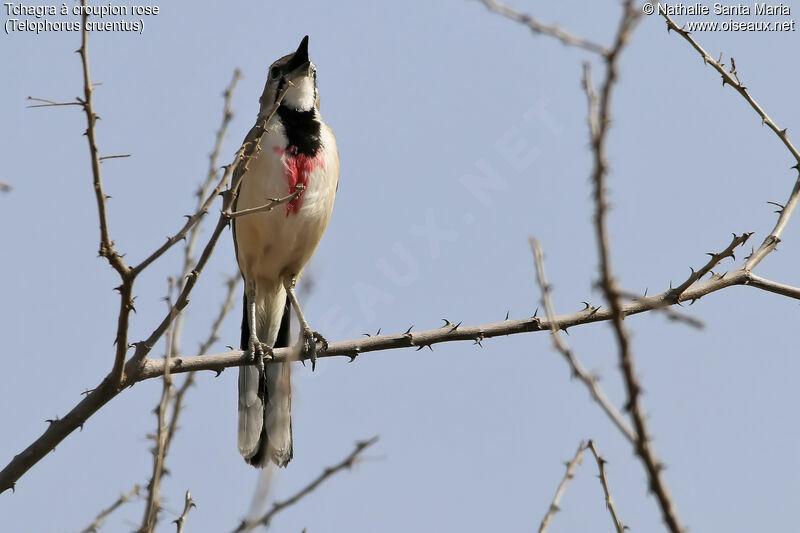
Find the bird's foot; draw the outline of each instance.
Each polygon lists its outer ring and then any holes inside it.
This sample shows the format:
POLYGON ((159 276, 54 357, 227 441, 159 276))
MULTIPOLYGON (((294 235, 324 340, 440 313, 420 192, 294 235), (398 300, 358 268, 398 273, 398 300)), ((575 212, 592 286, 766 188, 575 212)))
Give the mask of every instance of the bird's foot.
POLYGON ((308 357, 311 361, 313 371, 315 367, 317 356, 317 342, 321 343, 321 348, 323 352, 327 350, 328 346, 327 340, 318 332, 314 331, 309 328, 303 328, 302 332, 303 348, 303 356, 308 357))
POLYGON ((251 363, 256 365, 256 366, 261 374, 264 370, 265 358, 269 357, 270 359, 274 358, 274 354, 272 348, 265 344, 260 342, 257 338, 254 337, 249 340, 249 351, 251 363))

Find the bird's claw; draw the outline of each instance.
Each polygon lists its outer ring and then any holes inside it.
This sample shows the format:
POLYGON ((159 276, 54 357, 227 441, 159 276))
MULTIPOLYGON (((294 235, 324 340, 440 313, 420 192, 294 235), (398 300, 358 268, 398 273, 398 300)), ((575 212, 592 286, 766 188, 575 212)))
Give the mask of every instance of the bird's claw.
POLYGON ((267 356, 271 359, 275 357, 272 348, 261 342, 256 338, 251 338, 249 344, 249 351, 251 363, 256 365, 260 373, 263 373, 264 369, 264 361, 267 356))
POLYGON ((312 372, 315 368, 317 355, 317 342, 320 342, 323 353, 328 347, 328 341, 318 332, 314 331, 309 328, 305 328, 302 333, 303 339, 303 355, 310 359, 312 366, 312 372))

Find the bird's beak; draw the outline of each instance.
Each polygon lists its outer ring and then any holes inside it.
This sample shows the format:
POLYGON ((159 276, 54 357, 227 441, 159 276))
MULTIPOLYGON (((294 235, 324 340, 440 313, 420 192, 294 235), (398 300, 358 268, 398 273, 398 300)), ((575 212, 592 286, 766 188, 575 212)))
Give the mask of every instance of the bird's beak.
POLYGON ((303 39, 287 65, 287 72, 294 72, 303 68, 307 68, 309 64, 308 49, 308 34, 303 39))

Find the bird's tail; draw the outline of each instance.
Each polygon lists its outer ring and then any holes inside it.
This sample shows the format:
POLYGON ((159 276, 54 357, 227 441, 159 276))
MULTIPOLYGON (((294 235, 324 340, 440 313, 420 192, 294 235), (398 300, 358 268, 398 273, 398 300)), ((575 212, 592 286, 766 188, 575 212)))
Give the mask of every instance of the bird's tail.
MULTIPOLYGON (((239 367, 238 444, 240 452, 248 463, 257 467, 264 467, 270 460, 283 468, 293 457, 291 413, 290 363, 266 364, 262 374, 255 365, 239 367)), ((280 287, 277 294, 256 303, 257 335, 260 341, 274 348, 289 346, 289 332, 290 314, 288 301, 284 288, 280 287)), ((245 294, 241 334, 241 349, 247 350, 249 346, 250 331, 247 316, 247 299, 245 294)))

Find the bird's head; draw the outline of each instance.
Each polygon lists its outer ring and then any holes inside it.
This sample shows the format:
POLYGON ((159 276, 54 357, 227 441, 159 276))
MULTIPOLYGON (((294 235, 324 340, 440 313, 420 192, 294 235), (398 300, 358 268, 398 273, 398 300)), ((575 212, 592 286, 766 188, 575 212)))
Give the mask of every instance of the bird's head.
POLYGON ((315 108, 319 109, 319 96, 316 81, 316 68, 309 58, 308 53, 308 36, 304 36, 296 51, 277 60, 270 67, 266 84, 260 100, 262 113, 269 113, 283 93, 287 91, 280 105, 299 111, 309 111, 315 108))

